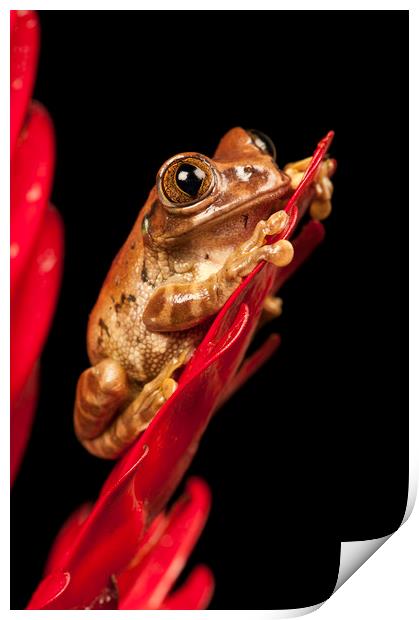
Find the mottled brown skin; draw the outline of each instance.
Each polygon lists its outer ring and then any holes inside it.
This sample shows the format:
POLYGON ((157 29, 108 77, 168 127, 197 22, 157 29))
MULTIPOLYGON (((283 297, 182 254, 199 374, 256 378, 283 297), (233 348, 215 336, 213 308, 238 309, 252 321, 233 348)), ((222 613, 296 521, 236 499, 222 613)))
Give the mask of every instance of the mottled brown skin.
POLYGON ((148 424, 160 406, 177 387, 171 374, 188 360, 207 329, 208 321, 223 305, 242 280, 261 259, 269 260, 278 265, 287 264, 292 258, 292 247, 286 240, 270 246, 265 243, 266 236, 281 231, 289 220, 283 211, 273 214, 281 201, 290 191, 290 177, 280 170, 270 156, 256 145, 248 133, 240 128, 234 128, 223 137, 212 160, 193 152, 169 159, 159 171, 156 183, 127 240, 112 264, 89 320, 87 339, 89 357, 92 367, 81 375, 77 390, 75 409, 75 427, 78 437, 89 451, 101 457, 112 458, 119 456, 148 424), (181 157, 196 158, 212 170, 211 184, 205 182, 210 189, 204 197, 187 206, 171 203, 166 192, 169 166, 181 157))

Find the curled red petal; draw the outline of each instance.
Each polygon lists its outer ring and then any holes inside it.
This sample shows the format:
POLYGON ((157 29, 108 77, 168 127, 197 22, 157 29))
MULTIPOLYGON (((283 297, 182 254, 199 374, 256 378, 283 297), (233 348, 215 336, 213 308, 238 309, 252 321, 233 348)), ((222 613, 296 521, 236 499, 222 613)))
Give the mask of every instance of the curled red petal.
POLYGON ((11 61, 10 68, 11 90, 10 100, 11 124, 10 128, 11 134, 11 153, 13 153, 19 133, 23 125, 25 115, 33 88, 39 50, 39 26, 37 14, 32 11, 11 11, 11 61))
POLYGON ((169 610, 197 610, 206 609, 212 597, 214 589, 214 578, 212 572, 205 566, 200 565, 193 570, 183 585, 171 595, 167 597, 160 609, 169 610))
POLYGON ((11 309, 11 398, 12 402, 16 399, 26 382, 35 362, 39 355, 47 334, 56 302, 61 277, 63 245, 63 231, 60 217, 55 209, 51 208, 46 213, 44 225, 37 241, 19 288, 14 298, 11 309))
POLYGON ((48 114, 44 108, 38 103, 33 103, 30 108, 30 116, 21 134, 16 147, 11 168, 11 287, 12 299, 17 290, 19 280, 25 269, 43 224, 50 194, 54 165, 54 134, 52 124, 48 114))
POLYGON ((59 598, 67 588, 71 580, 69 572, 58 571, 49 574, 42 580, 32 597, 26 609, 45 609, 54 608, 54 604, 57 598, 59 598))
POLYGON ((190 479, 187 484, 186 494, 179 499, 172 509, 167 519, 167 525, 159 538, 146 556, 134 567, 117 577, 119 593, 118 609, 158 609, 161 605, 183 568, 204 526, 208 515, 210 504, 210 494, 207 485, 199 479, 190 479))

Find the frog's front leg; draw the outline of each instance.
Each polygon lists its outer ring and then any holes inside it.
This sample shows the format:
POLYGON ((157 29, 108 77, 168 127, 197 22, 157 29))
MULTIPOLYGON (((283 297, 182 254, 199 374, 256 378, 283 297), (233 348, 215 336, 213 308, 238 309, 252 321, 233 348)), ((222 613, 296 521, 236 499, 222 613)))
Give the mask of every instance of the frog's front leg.
POLYGON ((79 379, 75 409, 75 430, 80 441, 89 452, 102 458, 113 459, 119 457, 135 440, 141 432, 145 430, 161 406, 173 393, 177 387, 177 383, 172 376, 175 370, 184 364, 189 351, 185 350, 177 357, 170 361, 155 378, 143 386, 134 398, 130 397, 127 375, 124 370, 118 363, 108 359, 85 371, 79 379), (110 370, 119 366, 120 381, 117 387, 112 377, 116 370, 110 370), (109 380, 96 381, 94 376, 108 373, 109 380))
POLYGON ((223 305, 241 282, 243 278, 249 274, 260 261, 264 260, 280 267, 287 265, 293 258, 293 248, 290 242, 286 240, 280 240, 269 245, 266 242, 266 237, 279 234, 285 228, 289 220, 289 216, 283 211, 278 211, 271 215, 267 221, 262 220, 257 224, 251 237, 236 248, 230 255, 221 269, 203 281, 193 282, 169 283, 158 287, 150 299, 143 313, 143 320, 149 331, 174 331, 187 329, 197 325, 220 310, 223 305))

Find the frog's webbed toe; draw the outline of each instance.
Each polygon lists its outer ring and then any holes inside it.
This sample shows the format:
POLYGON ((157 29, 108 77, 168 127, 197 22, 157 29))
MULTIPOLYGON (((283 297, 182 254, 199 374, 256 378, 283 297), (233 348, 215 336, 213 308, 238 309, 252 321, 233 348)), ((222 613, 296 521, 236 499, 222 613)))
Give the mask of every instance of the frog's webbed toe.
POLYGON ((270 216, 268 220, 262 220, 258 222, 250 238, 241 244, 230 256, 227 260, 223 268, 219 273, 219 277, 223 278, 226 282, 236 280, 247 276, 260 261, 264 260, 274 264, 279 267, 287 266, 293 257, 293 247, 289 241, 283 239, 271 244, 267 244, 267 237, 279 234, 287 225, 289 221, 289 217, 285 211, 281 210, 274 213, 270 216))

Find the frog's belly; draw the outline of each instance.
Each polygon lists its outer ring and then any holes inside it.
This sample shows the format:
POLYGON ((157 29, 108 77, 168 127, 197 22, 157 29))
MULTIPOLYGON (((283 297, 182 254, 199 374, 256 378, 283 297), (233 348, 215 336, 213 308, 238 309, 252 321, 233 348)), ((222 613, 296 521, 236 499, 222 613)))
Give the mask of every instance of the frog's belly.
POLYGON ((167 363, 175 358, 184 351, 193 351, 202 339, 206 330, 205 326, 198 326, 189 330, 161 333, 153 333, 148 330, 141 319, 142 314, 141 309, 132 304, 117 313, 113 312, 105 313, 101 316, 92 316, 93 321, 90 325, 89 334, 94 344, 94 352, 90 355, 92 363, 96 363, 101 359, 109 357, 120 362, 131 378, 141 383, 145 383, 153 379, 167 363))
POLYGON ((124 366, 131 378, 144 383, 154 378, 168 362, 176 358, 184 351, 193 351, 204 336, 202 327, 189 330, 166 333, 153 333, 147 330, 142 320, 139 324, 126 333, 125 346, 115 348, 111 357, 118 360, 124 366))

